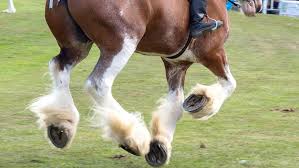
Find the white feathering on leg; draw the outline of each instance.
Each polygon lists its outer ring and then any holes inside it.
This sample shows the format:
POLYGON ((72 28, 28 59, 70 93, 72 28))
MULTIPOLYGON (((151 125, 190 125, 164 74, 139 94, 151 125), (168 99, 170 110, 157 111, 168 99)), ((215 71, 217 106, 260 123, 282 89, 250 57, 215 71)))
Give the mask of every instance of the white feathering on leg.
POLYGON ((166 164, 169 162, 171 154, 172 149, 171 145, 176 127, 176 124, 178 120, 182 117, 183 111, 182 107, 182 103, 184 99, 183 90, 182 88, 179 89, 174 91, 170 91, 166 97, 165 98, 161 98, 158 102, 160 104, 157 109, 153 114, 151 125, 153 137, 156 141, 157 140, 165 145, 167 149, 167 154, 168 158, 167 159, 166 164))
POLYGON ((65 67, 64 70, 59 70, 58 66, 54 61, 49 62, 49 68, 50 72, 53 82, 53 88, 51 92, 47 95, 35 99, 29 107, 28 106, 29 110, 36 114, 38 118, 38 123, 40 128, 45 130, 51 125, 63 128, 67 131, 70 138, 68 144, 70 144, 76 132, 76 130, 79 120, 79 113, 76 108, 73 101, 69 88, 70 72, 71 67, 65 67))
POLYGON ((218 113, 223 103, 227 98, 231 96, 231 95, 234 91, 236 87, 236 82, 230 71, 228 64, 225 68, 227 79, 219 78, 217 83, 213 84, 214 85, 209 86, 198 84, 193 88, 191 92, 192 94, 205 96, 208 100, 207 104, 198 112, 190 114, 195 118, 199 120, 207 120, 213 116, 218 113))
POLYGON ((134 149, 138 149, 141 154, 144 155, 149 152, 149 145, 151 138, 149 131, 147 129, 142 117, 140 113, 135 113, 121 112, 114 109, 116 108, 111 108, 96 106, 94 110, 94 114, 92 118, 94 127, 95 126, 102 128, 102 133, 104 138, 112 140, 117 143, 129 145, 130 147, 134 147, 134 149))

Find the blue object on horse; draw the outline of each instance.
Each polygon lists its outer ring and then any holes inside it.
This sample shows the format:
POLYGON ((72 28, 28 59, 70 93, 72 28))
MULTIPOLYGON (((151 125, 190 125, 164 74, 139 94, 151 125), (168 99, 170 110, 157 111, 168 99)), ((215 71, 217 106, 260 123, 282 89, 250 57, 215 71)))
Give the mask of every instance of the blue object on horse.
MULTIPOLYGON (((227 10, 231 10, 233 6, 233 4, 232 3, 228 1, 226 4, 226 6, 227 10)), ((237 0, 232 0, 234 2, 237 0)))

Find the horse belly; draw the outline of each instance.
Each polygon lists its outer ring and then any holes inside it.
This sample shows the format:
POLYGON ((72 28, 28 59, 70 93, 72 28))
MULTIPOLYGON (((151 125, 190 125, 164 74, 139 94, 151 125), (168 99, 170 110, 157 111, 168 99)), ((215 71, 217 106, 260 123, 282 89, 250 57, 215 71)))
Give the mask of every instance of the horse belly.
POLYGON ((183 32, 185 33, 179 32, 172 32, 168 30, 169 31, 164 33, 170 35, 166 36, 168 35, 159 35, 159 33, 155 33, 157 32, 147 34, 142 38, 137 48, 137 52, 142 53, 146 55, 167 56, 175 54, 183 48, 187 40, 188 36, 188 32, 183 32))
POLYGON ((189 5, 188 1, 176 0, 152 0, 151 2, 152 10, 152 14, 151 18, 147 24, 146 31, 137 48, 138 51, 144 53, 156 53, 153 55, 171 55, 176 53, 181 50, 184 46, 188 38, 189 18, 189 5))

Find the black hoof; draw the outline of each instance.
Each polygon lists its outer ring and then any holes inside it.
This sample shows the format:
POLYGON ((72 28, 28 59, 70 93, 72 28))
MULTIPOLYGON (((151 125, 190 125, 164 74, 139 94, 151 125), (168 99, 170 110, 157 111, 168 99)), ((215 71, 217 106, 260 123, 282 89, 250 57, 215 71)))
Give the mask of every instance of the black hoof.
POLYGON ((119 147, 120 147, 126 151, 136 156, 140 156, 140 153, 135 151, 128 146, 126 145, 119 145, 119 147))
POLYGON ((183 105, 183 109, 184 107, 185 111, 192 113, 194 113, 198 112, 203 109, 203 108, 206 104, 208 101, 208 99, 204 96, 192 94, 184 101, 183 105))
POLYGON ((167 160, 167 150, 166 146, 158 141, 154 140, 156 141, 152 141, 150 145, 150 151, 145 157, 146 160, 149 165, 153 167, 157 167, 161 166, 165 164, 167 160))
POLYGON ((60 148, 64 148, 67 144, 69 139, 65 130, 66 129, 60 128, 52 125, 48 127, 48 136, 51 141, 55 147, 60 148))

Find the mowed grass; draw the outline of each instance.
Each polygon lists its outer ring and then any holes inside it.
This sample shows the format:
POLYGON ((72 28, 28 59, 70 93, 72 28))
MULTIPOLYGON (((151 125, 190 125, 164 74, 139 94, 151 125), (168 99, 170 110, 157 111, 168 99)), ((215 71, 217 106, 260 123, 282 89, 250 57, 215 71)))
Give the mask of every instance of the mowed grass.
MULTIPOLYGON (((255 168, 299 168, 299 162, 299 55, 299 19, 275 16, 267 16, 261 15, 254 18, 248 18, 238 13, 230 13, 231 23, 231 34, 226 46, 232 71, 238 83, 238 88, 231 98, 225 103, 218 115, 205 122, 193 120, 187 113, 178 124, 173 146, 173 152, 169 168, 240 168, 244 167, 255 168), (294 108, 297 112, 289 113, 281 113, 272 109, 294 108)), ((116 144, 104 141, 101 137, 99 129, 90 128, 91 103, 90 98, 83 90, 84 82, 98 59, 99 52, 95 47, 86 60, 76 67, 72 75, 71 88, 75 103, 81 113, 81 120, 76 137, 70 149, 60 150, 51 147, 45 139, 42 131, 37 129, 36 118, 25 108, 31 100, 47 92, 50 86, 49 76, 46 75, 48 61, 58 53, 59 49, 44 20, 44 2, 31 0, 22 1, 16 0, 17 13, 13 15, 0 13, 0 167, 86 167, 109 168, 144 168, 149 167, 142 157, 135 157, 118 148, 116 144), (126 155, 121 159, 113 159, 114 155, 126 155)), ((148 124, 150 120, 151 112, 155 109, 156 101, 168 91, 164 75, 164 68, 159 57, 151 57, 135 54, 115 82, 113 92, 118 101, 129 111, 139 111, 143 113, 148 124)), ((215 81, 215 77, 207 70, 203 66, 193 65, 186 78, 186 94, 197 83, 210 84, 215 81)), ((1 1, 0 9, 5 9, 6 3, 1 1)))

